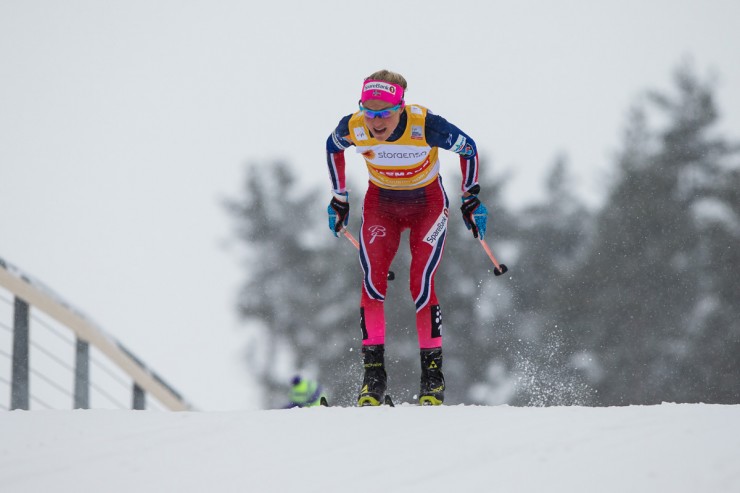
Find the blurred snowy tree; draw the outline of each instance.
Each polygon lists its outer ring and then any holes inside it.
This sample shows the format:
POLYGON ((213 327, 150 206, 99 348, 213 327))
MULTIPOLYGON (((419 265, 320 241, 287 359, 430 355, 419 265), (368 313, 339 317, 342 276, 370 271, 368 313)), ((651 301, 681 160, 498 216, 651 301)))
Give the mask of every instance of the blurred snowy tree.
POLYGON ((717 310, 733 310, 719 301, 732 299, 726 289, 737 293, 736 280, 722 287, 714 280, 726 275, 717 263, 717 254, 725 258, 737 255, 737 235, 733 244, 727 234, 717 245, 704 232, 706 225, 702 220, 697 221, 697 207, 708 201, 719 201, 728 212, 738 205, 721 198, 720 164, 729 158, 732 146, 710 132, 718 117, 710 83, 700 81, 689 66, 682 66, 676 73, 676 97, 653 93, 633 112, 618 165, 619 174, 608 199, 596 220, 595 240, 580 270, 568 287, 571 299, 562 306, 570 309, 560 312, 574 330, 573 340, 585 350, 596 356, 600 370, 597 384, 601 404, 644 404, 670 400, 686 402, 727 400, 714 388, 728 370, 734 371, 730 393, 736 399, 740 375, 737 371, 737 322, 724 317, 722 326, 713 325, 715 331, 711 358, 696 342, 709 342, 703 336, 717 310), (650 124, 648 116, 663 119, 663 125, 650 124))
POLYGON ((298 372, 318 378, 330 392, 336 393, 356 359, 350 349, 359 346, 358 314, 356 308, 359 289, 357 285, 361 277, 356 253, 329 233, 316 192, 298 192, 293 171, 284 163, 275 163, 270 166, 254 165, 248 168, 242 200, 228 202, 228 207, 236 223, 236 230, 245 247, 244 283, 239 294, 238 307, 240 315, 258 329, 258 336, 247 358, 251 370, 264 389, 268 407, 279 407, 287 403, 287 386, 292 376, 298 372))
POLYGON ((520 261, 513 279, 517 292, 514 323, 517 328, 518 357, 513 359, 513 370, 519 383, 513 403, 527 405, 586 405, 592 403, 592 396, 583 374, 583 356, 574 362, 573 346, 568 344, 571 333, 558 314, 562 311, 580 310, 579 304, 573 303, 565 289, 575 276, 589 245, 592 225, 592 216, 575 193, 567 159, 561 156, 555 160, 546 182, 546 194, 542 202, 526 209, 519 215, 516 227, 520 261))

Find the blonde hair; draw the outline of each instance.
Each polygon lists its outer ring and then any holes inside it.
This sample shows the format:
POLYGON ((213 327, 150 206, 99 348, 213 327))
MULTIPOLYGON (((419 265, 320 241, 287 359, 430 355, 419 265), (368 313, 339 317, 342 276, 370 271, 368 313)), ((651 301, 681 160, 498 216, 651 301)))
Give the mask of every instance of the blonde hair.
POLYGON ((369 76, 364 79, 367 80, 378 80, 391 83, 400 85, 403 88, 405 93, 407 86, 407 82, 405 78, 401 75, 397 73, 384 69, 375 72, 369 76))

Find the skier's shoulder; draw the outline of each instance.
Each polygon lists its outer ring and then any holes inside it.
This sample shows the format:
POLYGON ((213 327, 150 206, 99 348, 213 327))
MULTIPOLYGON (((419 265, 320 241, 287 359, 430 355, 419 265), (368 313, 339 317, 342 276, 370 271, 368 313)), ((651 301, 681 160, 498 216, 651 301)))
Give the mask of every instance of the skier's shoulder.
POLYGON ((445 149, 450 149, 453 138, 461 131, 442 116, 437 114, 426 108, 424 124, 427 141, 433 146, 445 149))
POLYGON ((410 115, 418 115, 425 116, 430 113, 431 113, 429 109, 425 106, 419 104, 413 103, 409 103, 405 105, 405 111, 410 115))
POLYGON ((327 140, 327 151, 331 153, 340 152, 353 145, 352 141, 349 137, 350 133, 349 126, 350 128, 350 121, 357 113, 347 115, 341 118, 338 124, 327 140))
POLYGON ((426 109, 426 114, 425 125, 430 129, 440 132, 445 132, 449 131, 450 123, 442 116, 435 113, 431 109, 426 109))
MULTIPOLYGON (((475 143, 471 137, 455 125, 442 116, 434 113, 431 110, 427 112, 425 123, 425 129, 427 140, 431 145, 455 152, 459 154, 462 146, 469 144, 475 154, 475 143)), ((465 152, 470 153, 467 149, 465 152)))
POLYGON ((351 119, 359 114, 359 111, 342 117, 339 122, 335 130, 336 133, 343 135, 347 135, 349 132, 349 127, 351 119))
POLYGON ((425 106, 418 104, 407 104, 404 111, 410 120, 424 125, 426 134, 443 133, 448 133, 448 122, 442 117, 435 114, 432 110, 425 106))

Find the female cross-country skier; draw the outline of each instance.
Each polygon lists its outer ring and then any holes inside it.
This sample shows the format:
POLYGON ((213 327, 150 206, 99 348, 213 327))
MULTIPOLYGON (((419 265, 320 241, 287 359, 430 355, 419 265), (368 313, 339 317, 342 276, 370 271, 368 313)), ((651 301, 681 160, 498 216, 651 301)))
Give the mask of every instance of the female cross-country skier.
POLYGON ((358 111, 343 118, 327 140, 327 162, 331 179, 333 197, 328 208, 330 228, 337 237, 348 225, 350 205, 345 183, 345 150, 353 145, 364 156, 369 174, 369 184, 364 201, 359 239, 361 264, 364 275, 361 298, 361 325, 363 344, 364 377, 358 399, 358 406, 382 404, 387 386, 387 376, 384 364, 385 322, 384 307, 388 271, 399 246, 401 232, 408 228, 411 253, 410 289, 416 308, 416 323, 421 360, 421 379, 419 403, 423 405, 440 405, 444 399, 445 382, 442 371, 441 310, 434 290, 434 274, 440 264, 446 237, 449 203, 439 172, 438 148, 449 150, 459 155, 462 174, 462 213, 465 224, 475 237, 483 239, 486 230, 487 210, 478 198, 478 155, 474 141, 456 126, 422 106, 404 102, 407 83, 402 75, 382 69, 364 79, 358 111))

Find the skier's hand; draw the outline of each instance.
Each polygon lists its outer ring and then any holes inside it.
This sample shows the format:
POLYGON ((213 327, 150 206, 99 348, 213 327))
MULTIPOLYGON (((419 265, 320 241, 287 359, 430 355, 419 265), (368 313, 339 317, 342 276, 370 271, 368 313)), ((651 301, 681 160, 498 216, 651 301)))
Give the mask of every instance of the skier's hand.
POLYGON ((349 218, 350 206, 348 199, 348 191, 341 194, 335 193, 328 207, 329 228, 331 229, 335 236, 339 236, 338 233, 342 228, 347 226, 349 218))
POLYGON ((472 231, 474 237, 483 240, 485 236, 488 212, 486 207, 481 203, 476 194, 461 197, 462 201, 461 211, 467 229, 472 231))

